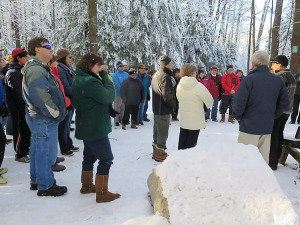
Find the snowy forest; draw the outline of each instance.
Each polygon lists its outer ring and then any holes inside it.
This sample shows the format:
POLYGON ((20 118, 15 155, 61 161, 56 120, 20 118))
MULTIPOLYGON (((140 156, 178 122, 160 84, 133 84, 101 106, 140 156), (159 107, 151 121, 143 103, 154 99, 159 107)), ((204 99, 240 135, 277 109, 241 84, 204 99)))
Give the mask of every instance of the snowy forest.
POLYGON ((69 49, 75 58, 75 62, 86 52, 91 51, 99 54, 112 69, 117 60, 127 59, 132 66, 143 63, 150 67, 150 71, 155 70, 157 58, 162 54, 168 54, 174 61, 177 68, 187 62, 194 62, 200 66, 210 67, 216 65, 223 71, 227 64, 232 64, 246 71, 249 70, 249 57, 258 49, 267 51, 273 54, 284 54, 290 57, 292 52, 291 43, 294 25, 299 26, 296 19, 299 9, 299 0, 225 0, 132 0, 128 1, 120 0, 101 1, 97 0, 41 0, 37 1, 27 0, 1 0, 0 7, 0 47, 5 49, 4 55, 9 54, 15 47, 25 47, 30 39, 37 36, 47 37, 55 50, 63 47, 69 49))

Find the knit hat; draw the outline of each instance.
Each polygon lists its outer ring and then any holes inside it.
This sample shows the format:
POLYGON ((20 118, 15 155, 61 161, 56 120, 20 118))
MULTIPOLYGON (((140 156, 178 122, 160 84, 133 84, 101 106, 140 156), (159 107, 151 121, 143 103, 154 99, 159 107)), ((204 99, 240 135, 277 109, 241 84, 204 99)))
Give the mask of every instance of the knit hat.
POLYGON ((237 69, 235 73, 236 74, 239 72, 243 73, 243 71, 239 69, 237 69))
POLYGON ((57 53, 57 58, 60 59, 65 57, 69 55, 70 54, 72 54, 66 49, 62 48, 58 50, 57 53))
POLYGON ((232 65, 228 65, 227 68, 227 70, 231 68, 233 68, 233 66, 232 65))
POLYGON ((163 55, 159 57, 158 62, 159 66, 163 67, 167 65, 171 62, 171 58, 167 57, 169 56, 163 55))
POLYGON ((278 63, 282 65, 283 67, 287 67, 289 63, 289 62, 288 58, 284 55, 279 55, 275 57, 271 62, 272 63, 278 63))
POLYGON ((119 60, 116 64, 116 69, 117 69, 121 66, 123 66, 123 63, 120 61, 119 60))
POLYGON ((12 59, 13 59, 12 55, 8 55, 6 58, 6 61, 8 61, 12 59))
POLYGON ((122 60, 122 64, 124 65, 128 65, 128 62, 126 60, 122 60))
POLYGON ((212 68, 211 66, 211 70, 216 69, 218 70, 218 67, 217 66, 213 66, 212 68))
POLYGON ((12 53, 12 57, 14 58, 20 54, 26 52, 27 54, 27 51, 23 48, 17 48, 13 50, 12 53))
POLYGON ((131 68, 128 73, 129 73, 129 75, 135 74, 136 72, 136 70, 132 68, 131 68))

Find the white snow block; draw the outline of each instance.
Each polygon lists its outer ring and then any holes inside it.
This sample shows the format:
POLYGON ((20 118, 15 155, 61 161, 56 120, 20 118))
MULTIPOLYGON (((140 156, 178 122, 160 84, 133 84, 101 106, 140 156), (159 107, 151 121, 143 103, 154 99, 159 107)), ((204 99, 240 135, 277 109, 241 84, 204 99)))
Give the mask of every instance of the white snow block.
POLYGON ((162 186, 155 188, 162 193, 160 197, 166 199, 157 201, 157 195, 152 196, 155 191, 150 189, 150 192, 154 206, 154 211, 163 207, 167 207, 164 211, 169 213, 161 215, 168 219, 172 225, 222 225, 226 224, 235 225, 295 225, 299 224, 299 220, 290 202, 281 189, 272 171, 263 159, 256 147, 249 145, 235 143, 233 144, 212 144, 206 145, 202 144, 192 149, 179 151, 173 151, 165 161, 156 167, 154 173, 148 178, 148 185, 150 188, 152 183, 162 186), (157 208, 157 204, 164 203, 157 208), (153 180, 156 175, 159 179, 153 180), (165 216, 169 214, 169 218, 165 216))

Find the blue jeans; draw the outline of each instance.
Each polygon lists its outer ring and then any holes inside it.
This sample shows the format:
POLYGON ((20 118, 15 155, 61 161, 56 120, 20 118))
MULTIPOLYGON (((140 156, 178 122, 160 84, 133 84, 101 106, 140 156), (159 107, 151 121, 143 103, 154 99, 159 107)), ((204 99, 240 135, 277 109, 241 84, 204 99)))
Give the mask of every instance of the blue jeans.
POLYGON ((94 163, 95 163, 97 159, 99 160, 97 170, 97 174, 101 175, 105 175, 109 174, 109 172, 112 162, 113 158, 114 158, 112 153, 110 143, 107 135, 105 138, 96 140, 85 140, 83 141, 84 145, 83 157, 82 168, 83 171, 88 171, 93 170, 94 163))
POLYGON ((137 122, 143 122, 144 111, 144 107, 146 99, 144 99, 144 102, 139 104, 139 109, 137 122))
POLYGON ((209 117, 211 111, 211 119, 216 119, 217 116, 218 106, 219 99, 218 98, 214 98, 213 107, 212 105, 212 110, 209 108, 207 112, 205 114, 206 117, 209 117))
POLYGON ((60 148, 62 154, 68 152, 72 148, 73 142, 71 138, 70 137, 70 128, 74 109, 70 110, 69 110, 63 121, 60 122, 58 128, 58 137, 60 148))
POLYGON ((143 119, 147 119, 148 114, 147 116, 148 105, 148 102, 145 98, 145 101, 144 110, 143 119))
POLYGON ((31 131, 31 141, 29 155, 30 153, 30 183, 38 184, 38 190, 45 190, 50 188, 54 183, 54 175, 52 171, 51 167, 55 162, 57 157, 58 147, 58 122, 54 121, 50 119, 42 119, 32 118, 26 113, 26 121, 31 131))

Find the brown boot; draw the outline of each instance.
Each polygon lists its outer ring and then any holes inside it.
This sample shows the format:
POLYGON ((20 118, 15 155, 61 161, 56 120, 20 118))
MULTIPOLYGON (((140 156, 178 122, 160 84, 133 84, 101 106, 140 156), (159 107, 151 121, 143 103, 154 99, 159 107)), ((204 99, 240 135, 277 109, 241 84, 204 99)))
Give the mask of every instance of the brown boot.
POLYGON ((93 170, 89 171, 82 171, 81 178, 82 188, 81 186, 80 193, 84 194, 91 193, 95 193, 96 191, 95 185, 93 183, 93 170))
POLYGON ((156 151, 157 153, 156 149, 156 147, 157 149, 156 144, 152 143, 153 151, 152 159, 155 159, 156 151))
POLYGON ((230 123, 235 124, 234 119, 233 121, 232 115, 229 115, 228 122, 232 122, 230 123))
POLYGON ((167 157, 168 156, 166 152, 165 154, 165 149, 156 147, 156 153, 154 159, 156 161, 160 162, 164 161, 167 157))
POLYGON ((96 202, 98 203, 105 202, 109 202, 114 200, 120 198, 120 194, 116 193, 112 193, 108 191, 108 183, 109 175, 102 175, 96 174, 96 179, 95 183, 96 187, 96 202))
POLYGON ((122 129, 126 130, 126 124, 124 123, 122 123, 122 129))
POLYGON ((224 123, 225 121, 225 114, 221 114, 222 116, 221 121, 220 119, 220 123, 224 123))
POLYGON ((139 128, 136 126, 136 122, 132 120, 131 121, 131 128, 135 129, 139 128))

